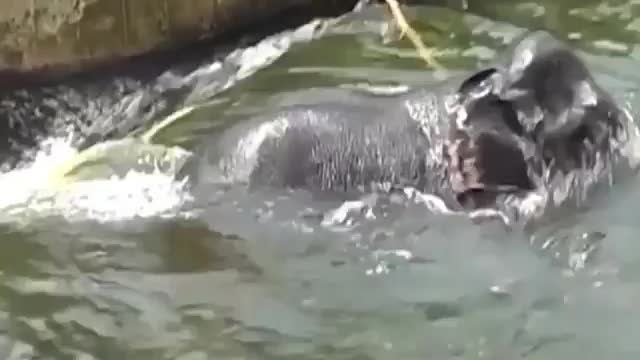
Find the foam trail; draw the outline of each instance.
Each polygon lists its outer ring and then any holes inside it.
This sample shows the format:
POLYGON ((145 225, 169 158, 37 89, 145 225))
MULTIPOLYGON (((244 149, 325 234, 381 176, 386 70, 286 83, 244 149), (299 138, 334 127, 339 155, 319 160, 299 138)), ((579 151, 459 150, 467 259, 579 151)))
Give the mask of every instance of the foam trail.
POLYGON ((181 213, 182 206, 191 200, 183 182, 176 181, 173 173, 157 170, 150 172, 131 170, 122 176, 113 176, 108 178, 69 182, 61 186, 52 186, 50 176, 53 171, 78 155, 78 151, 70 145, 70 139, 57 139, 45 140, 30 166, 0 174, 0 186, 6 190, 0 198, 0 223, 27 222, 31 220, 51 216, 59 216, 72 221, 92 219, 102 222, 118 221, 136 218, 171 217, 186 215, 181 213))

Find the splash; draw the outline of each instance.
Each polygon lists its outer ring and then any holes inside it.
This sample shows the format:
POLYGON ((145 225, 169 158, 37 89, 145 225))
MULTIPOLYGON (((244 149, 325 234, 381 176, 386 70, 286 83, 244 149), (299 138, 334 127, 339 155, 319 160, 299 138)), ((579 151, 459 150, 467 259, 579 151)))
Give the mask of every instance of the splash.
POLYGON ((155 167, 152 171, 137 170, 133 167, 122 174, 61 183, 51 181, 51 176, 61 167, 77 158, 79 152, 72 146, 70 138, 52 138, 42 143, 32 163, 22 168, 0 174, 0 186, 5 190, 0 200, 0 223, 23 223, 47 217, 62 217, 70 221, 93 220, 104 222, 118 221, 139 218, 189 216, 181 212, 182 207, 192 199, 185 189, 185 181, 177 181, 172 172, 155 167))
POLYGON ((170 69, 159 77, 151 87, 143 87, 104 107, 104 111, 96 113, 92 110, 105 99, 98 98, 87 99, 86 106, 66 112, 61 108, 56 108, 56 118, 64 123, 57 127, 62 134, 75 131, 67 123, 81 123, 83 118, 91 116, 93 124, 89 132, 105 134, 116 125, 140 122, 148 118, 141 110, 151 103, 162 103, 162 96, 168 89, 185 88, 190 89, 176 111, 149 129, 141 129, 144 134, 129 133, 125 139, 102 142, 86 150, 78 151, 70 135, 65 137, 52 137, 42 142, 38 148, 30 152, 20 168, 0 174, 0 183, 4 192, 0 199, 0 223, 18 223, 51 216, 61 216, 69 220, 89 219, 106 222, 139 218, 189 216, 180 209, 192 200, 186 189, 187 179, 178 182, 174 176, 182 161, 190 155, 186 150, 154 144, 161 133, 199 108, 205 107, 214 96, 272 64, 296 44, 308 42, 328 34, 338 19, 317 19, 300 27, 265 38, 256 45, 237 49, 221 60, 204 65, 186 76, 176 76, 170 69))

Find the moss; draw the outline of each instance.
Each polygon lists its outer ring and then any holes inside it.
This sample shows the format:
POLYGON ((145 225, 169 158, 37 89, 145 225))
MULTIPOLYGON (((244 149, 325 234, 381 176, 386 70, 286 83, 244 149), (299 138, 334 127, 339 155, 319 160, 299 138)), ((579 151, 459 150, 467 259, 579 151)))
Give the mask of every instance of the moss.
MULTIPOLYGON (((3 0, 3 10, 0 15, 0 71, 35 71, 45 68, 71 71, 96 63, 143 54, 153 50, 166 49, 182 43, 215 36, 241 26, 272 16, 285 9, 302 2, 295 0, 81 0, 3 0)), ((315 8, 324 0, 308 0, 303 3, 315 8)), ((330 1, 327 6, 336 6, 330 1)))

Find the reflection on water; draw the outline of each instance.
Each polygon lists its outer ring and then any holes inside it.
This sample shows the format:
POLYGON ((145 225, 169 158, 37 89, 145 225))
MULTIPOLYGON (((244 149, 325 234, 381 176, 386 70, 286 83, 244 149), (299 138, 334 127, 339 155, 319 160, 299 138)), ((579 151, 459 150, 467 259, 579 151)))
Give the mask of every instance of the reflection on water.
MULTIPOLYGON (((4 191, 0 219, 0 357, 10 359, 398 359, 637 358, 640 350, 632 330, 636 327, 640 273, 636 218, 639 201, 634 180, 597 199, 588 211, 558 220, 530 236, 518 231, 507 232, 497 221, 475 226, 468 219, 427 212, 425 204, 389 197, 354 205, 349 212, 339 213, 341 200, 315 198, 304 192, 247 193, 241 186, 209 189, 204 208, 190 209, 190 194, 167 172, 149 172, 123 157, 118 176, 70 184, 62 190, 46 188, 48 171, 57 163, 73 156, 88 135, 125 134, 161 113, 143 109, 197 105, 185 118, 153 136, 158 143, 186 145, 203 132, 217 132, 233 121, 283 105, 331 100, 360 101, 362 93, 380 89, 393 93, 434 80, 406 42, 381 43, 381 12, 368 10, 336 21, 315 23, 186 72, 168 71, 146 86, 122 93, 113 90, 128 79, 116 79, 98 93, 83 94, 75 107, 76 92, 65 88, 52 90, 48 110, 56 112, 56 131, 24 168, 0 175, 4 191), (65 141, 68 129, 76 129, 76 141, 65 141)), ((604 84, 621 101, 637 111, 637 65, 632 56, 618 57, 598 45, 604 41, 634 47, 633 17, 625 19, 639 10, 635 2, 600 2, 592 8, 581 2, 514 2, 516 11, 505 11, 506 0, 469 4, 472 11, 518 24, 511 25, 446 9, 422 7, 411 11, 426 39, 443 51, 443 60, 455 73, 492 59, 526 28, 545 25, 576 41, 604 84)))

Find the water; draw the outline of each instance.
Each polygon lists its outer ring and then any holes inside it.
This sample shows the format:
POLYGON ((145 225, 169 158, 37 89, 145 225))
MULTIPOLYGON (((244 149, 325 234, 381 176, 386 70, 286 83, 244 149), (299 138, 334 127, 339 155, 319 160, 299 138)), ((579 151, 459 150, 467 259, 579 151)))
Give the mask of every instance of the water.
MULTIPOLYGON (((7 359, 574 359, 637 358, 640 348, 633 333, 640 316, 635 307, 640 296, 640 247, 637 240, 638 183, 633 179, 594 201, 588 210, 556 221, 530 236, 518 230, 507 231, 498 221, 475 226, 466 218, 428 212, 421 201, 379 200, 371 207, 343 213, 348 206, 335 199, 319 199, 303 192, 248 193, 240 185, 210 189, 205 208, 193 208, 193 197, 174 176, 171 161, 185 154, 175 147, 164 152, 140 143, 120 143, 107 151, 106 158, 70 182, 52 182, 52 171, 78 156, 78 146, 93 134, 123 135, 138 127, 140 120, 160 117, 180 108, 193 109, 174 124, 152 134, 153 141, 169 146, 181 145, 187 148, 204 132, 217 133, 234 122, 269 109, 291 104, 339 100, 375 105, 375 97, 435 81, 406 42, 381 42, 384 25, 379 12, 370 10, 335 21, 317 22, 228 55, 208 57, 189 70, 176 66, 148 83, 126 78, 110 79, 90 92, 65 87, 42 92, 57 99, 55 131, 44 139, 22 168, 0 175, 5 191, 0 202, 0 356, 7 359), (130 124, 113 130, 116 120, 130 124), (74 106, 58 106, 75 100, 74 106)), ((426 42, 445 52, 441 60, 454 74, 488 62, 527 28, 548 27, 581 48, 602 83, 635 114, 638 109, 637 28, 632 25, 640 7, 632 1, 585 2, 515 2, 515 10, 506 9, 507 0, 469 4, 471 11, 512 24, 444 9, 422 7, 410 12, 426 42)))

